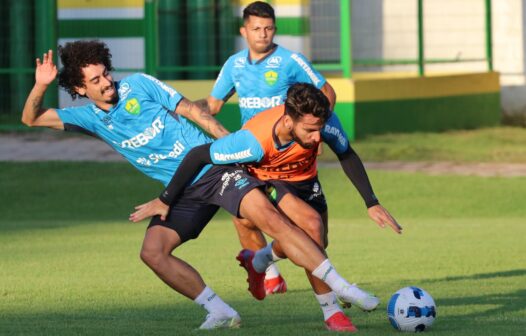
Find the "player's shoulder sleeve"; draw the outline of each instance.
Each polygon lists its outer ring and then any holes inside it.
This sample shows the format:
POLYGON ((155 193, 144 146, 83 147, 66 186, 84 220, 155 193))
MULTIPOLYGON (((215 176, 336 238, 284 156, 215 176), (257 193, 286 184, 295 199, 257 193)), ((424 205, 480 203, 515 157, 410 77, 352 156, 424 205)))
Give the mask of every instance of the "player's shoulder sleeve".
POLYGON ((349 146, 349 141, 347 136, 336 113, 333 112, 321 131, 321 135, 324 142, 328 144, 333 151, 337 154, 340 154, 346 151, 349 146))
MULTIPOLYGON (((142 73, 138 73, 124 79, 120 82, 129 84, 132 93, 143 95, 160 104, 169 110, 174 111, 178 104, 184 97, 172 87, 165 83, 150 75, 142 73)), ((119 89, 121 89, 123 84, 121 84, 119 89)))
POLYGON ((212 91, 210 95, 214 98, 218 100, 226 100, 232 95, 234 90, 235 90, 234 83, 232 79, 232 75, 233 65, 235 58, 239 56, 239 53, 228 58, 224 64, 214 84, 212 91))
POLYGON ((290 58, 287 64, 287 75, 289 76, 290 80, 296 83, 310 83, 320 89, 326 82, 326 80, 321 73, 318 72, 306 58, 306 57, 299 53, 294 52, 290 52, 290 58))
POLYGON ((248 130, 240 130, 217 140, 211 145, 210 152, 211 159, 214 164, 224 164, 243 163, 258 162, 264 157, 264 151, 261 145, 253 134, 248 130))
POLYGON ((95 126, 93 120, 93 114, 98 112, 99 113, 106 113, 99 109, 93 104, 89 104, 83 106, 69 107, 55 110, 64 125, 64 130, 84 133, 95 136, 95 126))

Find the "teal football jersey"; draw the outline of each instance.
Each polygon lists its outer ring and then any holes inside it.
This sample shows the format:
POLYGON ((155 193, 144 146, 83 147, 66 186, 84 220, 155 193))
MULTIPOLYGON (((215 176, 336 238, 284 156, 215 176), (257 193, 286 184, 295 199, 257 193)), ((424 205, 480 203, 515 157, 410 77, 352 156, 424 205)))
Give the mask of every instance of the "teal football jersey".
MULTIPOLYGON (((145 74, 134 74, 115 83, 120 100, 108 111, 103 111, 92 103, 83 106, 66 108, 57 110, 58 114, 64 125, 66 131, 76 131, 88 134, 99 138, 107 143, 140 171, 150 177, 160 181, 165 185, 168 184, 184 157, 193 147, 211 142, 211 138, 202 132, 199 128, 182 116, 176 115, 174 111, 183 97, 174 89, 155 78, 145 74)), ((199 176, 205 172, 206 167, 199 176)))
POLYGON ((231 56, 225 63, 214 85, 211 96, 219 100, 227 100, 233 93, 237 91, 242 124, 261 111, 283 104, 285 100, 288 88, 295 83, 311 83, 320 89, 326 82, 324 77, 312 67, 308 60, 303 55, 288 50, 278 45, 271 54, 256 62, 251 62, 248 49, 243 50, 231 56))

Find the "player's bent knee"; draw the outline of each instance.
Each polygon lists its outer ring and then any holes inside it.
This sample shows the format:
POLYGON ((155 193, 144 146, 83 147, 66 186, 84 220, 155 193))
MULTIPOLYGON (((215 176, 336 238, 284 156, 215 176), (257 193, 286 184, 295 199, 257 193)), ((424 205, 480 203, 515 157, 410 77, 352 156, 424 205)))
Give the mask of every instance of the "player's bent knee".
POLYGON ((140 253, 140 259, 148 266, 152 269, 156 269, 160 265, 162 261, 163 255, 162 251, 159 249, 146 248, 143 246, 140 253))
POLYGON ((325 243, 324 234, 324 229, 323 224, 319 216, 313 216, 305 218, 301 226, 301 227, 320 247, 324 247, 325 243))

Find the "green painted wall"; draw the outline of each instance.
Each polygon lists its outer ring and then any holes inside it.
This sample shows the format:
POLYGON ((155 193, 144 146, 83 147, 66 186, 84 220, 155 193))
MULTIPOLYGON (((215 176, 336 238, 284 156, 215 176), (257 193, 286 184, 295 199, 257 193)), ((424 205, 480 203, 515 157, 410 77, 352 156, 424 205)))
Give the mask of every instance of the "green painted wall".
POLYGON ((355 102, 356 138, 362 138, 367 135, 391 132, 442 131, 450 129, 466 129, 498 125, 500 121, 500 92, 485 94, 421 99, 360 102, 355 102))

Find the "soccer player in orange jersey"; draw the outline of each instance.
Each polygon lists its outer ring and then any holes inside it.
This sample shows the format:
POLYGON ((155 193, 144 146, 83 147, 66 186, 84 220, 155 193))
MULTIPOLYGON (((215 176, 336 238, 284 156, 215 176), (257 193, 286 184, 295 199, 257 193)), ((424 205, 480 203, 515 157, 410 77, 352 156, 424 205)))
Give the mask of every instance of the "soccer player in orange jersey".
MULTIPOLYGON (((316 163, 318 147, 323 140, 337 154, 343 169, 360 193, 366 204, 370 217, 382 227, 389 226, 397 233, 401 233, 401 228, 387 210, 380 205, 373 191, 362 162, 351 147, 336 115, 330 112, 328 100, 319 89, 310 84, 293 84, 288 91, 285 104, 260 113, 247 122, 241 130, 218 140, 211 144, 195 148, 185 159, 182 165, 160 198, 168 205, 200 166, 207 163, 222 164, 246 164, 251 175, 268 182, 270 196, 280 210, 296 224, 300 227, 324 250, 327 244, 327 231, 320 216, 328 210, 318 179, 316 163)), ((333 287, 325 281, 323 274, 318 274, 314 271, 307 274, 323 312, 327 329, 341 331, 352 331, 357 330, 341 310, 333 287)), ((270 263, 285 257, 278 241, 254 253, 248 250, 241 251, 238 258, 252 277, 252 269, 262 274, 270 263)), ((378 298, 352 284, 352 295, 342 300, 367 311, 374 310, 379 303, 378 298)), ((252 294, 259 300, 261 291, 251 289, 252 294)), ((143 215, 157 214, 157 209, 151 213, 145 207, 143 215)))

